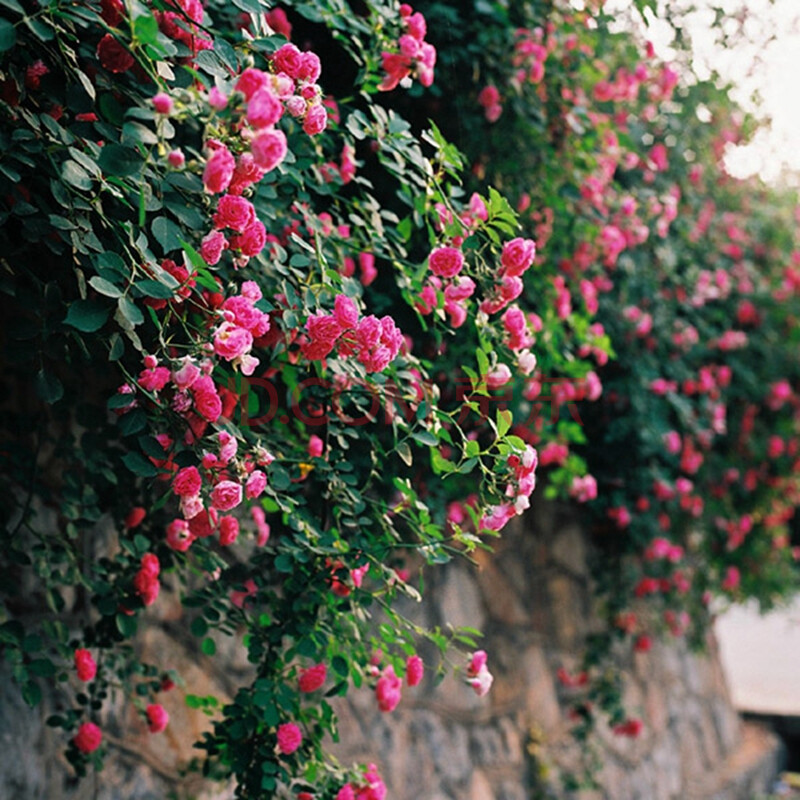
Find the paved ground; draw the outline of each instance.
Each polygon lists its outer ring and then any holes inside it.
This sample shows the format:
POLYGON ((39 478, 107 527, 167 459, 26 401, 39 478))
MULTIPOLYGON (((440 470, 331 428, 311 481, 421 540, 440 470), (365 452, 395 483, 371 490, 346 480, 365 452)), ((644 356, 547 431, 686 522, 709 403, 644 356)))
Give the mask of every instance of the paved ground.
POLYGON ((754 604, 735 607, 719 617, 716 623, 716 631, 720 646, 721 657, 731 691, 733 704, 738 710, 762 714, 772 714, 788 716, 800 716, 800 598, 796 598, 790 607, 761 616, 754 604))

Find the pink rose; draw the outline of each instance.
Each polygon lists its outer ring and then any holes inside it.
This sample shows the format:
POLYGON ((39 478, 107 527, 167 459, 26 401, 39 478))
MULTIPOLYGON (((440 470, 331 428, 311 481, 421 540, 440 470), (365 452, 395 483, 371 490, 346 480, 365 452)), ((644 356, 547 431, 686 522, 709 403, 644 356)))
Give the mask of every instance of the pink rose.
POLYGON ((203 182, 207 191, 211 193, 220 193, 226 190, 231 182, 236 164, 235 158, 224 145, 213 153, 206 163, 203 174, 203 182))
POLYGON ((91 681, 95 677, 97 670, 97 666, 89 650, 80 648, 75 650, 74 655, 74 661, 78 679, 85 682, 91 681))
POLYGON ((376 685, 376 697, 379 709, 384 712, 390 712, 398 705, 401 699, 402 681, 396 675, 392 666, 388 665, 384 670, 376 685))
POLYGON ((152 99, 153 106, 156 112, 162 114, 168 114, 172 111, 173 105, 173 99, 163 92, 158 92, 152 99))
POLYGON ((502 266, 501 273, 504 276, 517 277, 523 274, 532 264, 534 260, 536 252, 535 241, 528 239, 523 239, 518 237, 504 244, 501 259, 502 266))
POLYGON ((334 316, 342 330, 355 328, 358 322, 359 314, 358 308, 353 300, 345 295, 337 295, 334 301, 334 316))
POLYGON ((309 440, 307 447, 307 452, 310 457, 321 457, 324 451, 324 444, 321 438, 315 435, 312 435, 309 440))
POLYGON ((486 383, 489 389, 496 389, 501 387, 508 383, 511 380, 512 376, 510 369, 506 364, 500 363, 490 372, 486 376, 486 383))
POLYGON ((167 727, 169 720, 169 715, 165 708, 159 704, 149 704, 146 709, 146 714, 148 722, 148 726, 151 733, 158 733, 163 731, 167 727))
POLYGON ((194 404, 196 409, 203 419, 209 422, 216 422, 222 414, 222 402, 215 389, 201 389, 193 386, 193 392, 194 404))
POLYGON ((297 80, 313 83, 317 81, 321 73, 321 63, 319 57, 314 53, 310 51, 306 51, 301 54, 300 59, 300 64, 296 76, 297 80))
POLYGON ((429 266, 434 275, 444 278, 451 278, 457 275, 463 267, 464 259, 462 252, 456 248, 452 247, 441 247, 433 250, 429 257, 429 266))
POLYGON ((308 107, 303 123, 303 129, 306 134, 310 136, 318 134, 325 130, 327 123, 327 112, 323 105, 315 104, 308 107))
POLYGON ((214 352, 226 360, 231 361, 242 356, 251 350, 253 342, 252 334, 248 330, 239 327, 232 323, 224 322, 216 331, 213 342, 214 352))
POLYGON ((300 746, 302 742, 302 734, 299 727, 294 723, 284 723, 278 727, 277 733, 278 749, 281 754, 288 755, 296 751, 300 746))
POLYGON ((220 90, 215 86, 209 90, 208 101, 210 106, 216 110, 220 111, 224 109, 227 105, 228 100, 221 90, 220 90))
POLYGON ((176 475, 173 481, 173 492, 180 497, 187 497, 199 494, 202 484, 202 479, 197 468, 193 466, 189 466, 181 469, 176 475))
POLYGON ((227 511, 239 505, 242 500, 242 488, 240 484, 229 480, 223 480, 218 483, 212 491, 211 496, 212 501, 215 508, 220 511, 227 511))
POLYGON ((310 341, 304 344, 302 349, 305 356, 313 361, 325 358, 333 349, 342 331, 341 327, 335 318, 324 315, 312 315, 307 320, 306 327, 310 341))
POLYGON ((361 272, 361 281, 364 286, 368 286, 374 281, 378 274, 378 272, 375 266, 375 256, 371 253, 361 252, 358 257, 359 265, 361 272))
POLYGON ((220 261, 223 251, 228 248, 229 244, 225 236, 220 231, 216 230, 206 235, 202 241, 199 253, 205 262, 210 266, 216 265, 220 261))
POLYGON ((226 515, 221 517, 219 521, 219 537, 220 545, 225 546, 233 544, 238 537, 240 531, 238 520, 234 517, 226 515))
POLYGON ((226 194, 220 198, 213 220, 216 229, 229 228, 241 233, 256 220, 254 207, 251 202, 240 196, 226 194))
POLYGON ((282 9, 274 9, 266 13, 266 20, 268 25, 274 32, 282 35, 289 40, 291 36, 292 27, 285 13, 282 9))
POLYGON ((186 552, 193 542, 195 538, 190 529, 189 523, 184 519, 175 518, 167 527, 166 532, 167 545, 177 552, 186 552))
POLYGON ((267 128, 276 124, 283 114, 283 106, 278 98, 265 86, 253 94, 249 101, 247 109, 247 121, 255 129, 267 128))
POLYGON ((228 190, 230 194, 241 195, 244 190, 261 179, 266 172, 256 164, 252 154, 246 151, 239 156, 232 180, 228 190))
POLYGON ((255 470, 250 475, 247 480, 245 487, 245 494, 248 499, 254 499, 260 496, 266 488, 267 480, 265 473, 259 470, 255 470))
POLYGON ((177 168, 183 167, 185 163, 185 157, 182 151, 177 149, 170 152, 167 158, 168 162, 172 167, 177 168))
POLYGON ((413 655, 408 658, 406 666, 406 682, 409 687, 414 687, 420 683, 424 674, 424 665, 421 658, 417 655, 413 655))
POLYGON ((248 68, 242 72, 235 85, 235 90, 243 94, 248 102, 256 92, 266 87, 269 80, 269 76, 261 70, 254 68, 248 68))
POLYGON ((306 669, 301 670, 298 682, 298 685, 301 692, 310 693, 318 690, 324 685, 327 674, 327 669, 325 664, 321 663, 306 669))
POLYGON ((264 130, 251 141, 251 151, 256 164, 267 172, 278 166, 285 158, 288 148, 286 137, 282 130, 264 130))
POLYGON ((232 236, 230 240, 230 244, 232 248, 240 250, 243 255, 248 256, 257 256, 263 249, 266 243, 266 230, 264 224, 257 220, 252 223, 240 234, 232 236))
POLYGON ((295 45, 288 43, 284 45, 274 54, 272 62, 276 72, 284 72, 292 78, 297 78, 302 66, 302 53, 295 45))
POLYGON ((88 754, 94 751, 100 746, 102 739, 102 733, 99 727, 95 723, 89 722, 85 722, 80 726, 76 735, 73 739, 73 742, 79 751, 85 754, 88 754))

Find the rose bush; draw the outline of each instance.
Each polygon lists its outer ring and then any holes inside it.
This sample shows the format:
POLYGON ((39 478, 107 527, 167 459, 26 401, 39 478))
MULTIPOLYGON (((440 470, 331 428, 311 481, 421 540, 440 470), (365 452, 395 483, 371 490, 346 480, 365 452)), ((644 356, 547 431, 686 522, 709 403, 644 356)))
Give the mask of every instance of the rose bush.
POLYGON ((129 646, 168 586, 203 654, 214 655, 218 635, 240 635, 256 677, 225 706, 189 695, 189 702, 215 712, 213 732, 203 739, 207 774, 236 777, 238 796, 384 797, 385 787, 373 763, 345 771, 326 757, 322 742, 337 726, 328 698, 368 686, 380 711, 392 711, 428 669, 441 674, 455 645, 468 651, 455 669, 480 697, 494 681, 473 630, 424 630, 399 616, 392 601, 420 595, 419 569, 480 548, 525 510, 543 468, 547 494, 590 504, 606 559, 597 578, 609 610, 609 633, 590 644, 580 681, 566 674, 583 726, 599 703, 623 736, 641 731, 620 706, 613 672, 600 668, 618 638, 639 651, 659 631, 698 636, 711 594, 773 598, 794 582, 789 522, 796 497, 796 260, 791 201, 729 179, 720 165, 725 143, 742 135, 726 92, 707 82, 685 82, 628 33, 612 33, 601 2, 582 12, 561 3, 358 2, 284 3, 286 11, 256 0, 68 5, 6 0, 0 30, 2 306, 8 334, 3 354, 9 419, 2 455, 7 475, 0 638, 4 657, 31 706, 41 700, 41 679, 57 679, 74 693, 49 723, 63 729, 69 759, 80 774, 103 758, 102 721, 111 687, 123 689, 154 734, 170 724, 157 696, 175 684, 168 664, 141 664, 129 646), (416 651, 426 638, 442 653, 438 663, 423 664, 416 651), (716 123, 700 124, 699 104, 716 123))

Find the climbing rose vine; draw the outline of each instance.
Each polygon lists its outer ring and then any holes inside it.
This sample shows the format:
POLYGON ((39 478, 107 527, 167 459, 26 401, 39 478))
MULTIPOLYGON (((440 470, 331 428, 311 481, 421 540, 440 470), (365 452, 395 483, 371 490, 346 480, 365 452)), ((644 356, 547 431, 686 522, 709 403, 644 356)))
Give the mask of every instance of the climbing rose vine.
POLYGON ((5 494, 0 629, 3 657, 29 705, 39 704, 49 680, 63 689, 48 699, 69 760, 79 774, 100 766, 109 746, 103 726, 120 703, 134 707, 150 736, 171 730, 165 692, 180 691, 213 721, 200 743, 204 775, 235 779, 237 797, 384 798, 387 790, 375 763, 341 767, 325 750, 337 724, 332 697, 371 691, 378 711, 390 714, 424 679, 451 671, 481 699, 492 690, 491 658, 470 629, 424 629, 397 613, 396 599, 420 600, 424 571, 482 547, 528 509, 535 490, 589 507, 604 566, 596 581, 609 612, 607 634, 588 648, 584 671, 558 676, 576 697, 577 733, 586 735, 596 706, 604 706, 618 735, 637 736, 643 724, 623 709, 607 662, 616 640, 645 653, 654 634, 699 636, 712 594, 770 600, 793 584, 790 519, 797 497, 796 254, 793 223, 765 210, 778 199, 732 181, 721 165, 725 143, 743 136, 724 90, 687 80, 629 33, 612 33, 601 3, 579 12, 565 4, 339 2, 110 2, 47 6, 6 1, 0 27, 2 293, 9 430, 0 456, 10 480, 5 494), (210 658, 229 636, 246 653, 251 675, 226 702, 196 696, 169 664, 136 657, 139 633, 168 612, 210 658), (693 113, 700 103, 716 122, 702 129, 693 113))

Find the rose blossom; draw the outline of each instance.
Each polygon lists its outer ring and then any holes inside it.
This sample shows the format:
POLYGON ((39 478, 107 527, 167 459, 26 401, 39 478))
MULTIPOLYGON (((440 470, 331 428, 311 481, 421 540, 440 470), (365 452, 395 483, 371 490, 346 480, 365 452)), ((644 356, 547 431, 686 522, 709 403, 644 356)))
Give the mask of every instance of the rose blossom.
POLYGON ((230 245, 232 248, 239 249, 243 255, 251 257, 256 256, 262 251, 266 243, 266 229, 262 222, 255 220, 240 234, 232 236, 230 240, 230 245))
POLYGON ((300 746, 302 742, 302 734, 298 726, 294 723, 284 723, 278 727, 277 733, 278 749, 281 754, 288 755, 296 751, 300 746))
POLYGON ((254 499, 260 496, 266 488, 267 482, 267 478, 264 472, 259 470, 255 470, 250 475, 247 480, 245 487, 245 494, 248 499, 254 499))
POLYGON ((175 518, 167 527, 166 534, 167 545, 178 552, 186 552, 193 542, 195 538, 190 530, 189 523, 184 519, 175 518))
POLYGON ((79 751, 85 754, 88 754, 96 750, 100 745, 102 738, 102 733, 99 727, 95 723, 89 722, 85 722, 80 726, 76 735, 73 739, 73 742, 79 751))
POLYGON ((158 704, 149 704, 146 709, 146 714, 148 721, 148 728, 151 733, 158 733, 164 731, 169 722, 169 715, 162 705, 158 704))
POLYGON ((463 267, 464 259, 462 252, 456 248, 452 247, 441 247, 432 251, 429 257, 429 266, 434 275, 445 278, 451 278, 458 274, 463 267))
POLYGON ((153 106, 157 113, 164 114, 168 114, 172 111, 173 105, 173 101, 170 96, 163 92, 158 92, 152 99, 153 106))
POLYGON ((408 658, 406 666, 406 682, 409 687, 414 687, 420 683, 424 674, 424 666, 421 658, 417 655, 413 655, 408 658))
POLYGON ((228 480, 223 480, 218 483, 212 491, 211 496, 214 507, 218 510, 223 511, 227 511, 239 505, 242 500, 242 487, 238 483, 228 480))
POLYGON ((235 90, 244 94, 248 102, 256 92, 266 87, 270 77, 264 72, 256 68, 249 68, 244 70, 238 79, 235 85, 235 90))
POLYGON ((327 669, 325 663, 319 663, 307 669, 302 669, 299 676, 298 685, 301 692, 310 693, 318 690, 323 686, 327 675, 327 669))
POLYGON ((219 521, 219 529, 220 533, 219 537, 220 545, 227 546, 235 542, 239 533, 239 525, 238 520, 234 517, 226 515, 221 517, 219 521))
POLYGON ((229 243, 223 234, 220 231, 216 230, 209 233, 203 238, 199 252, 204 261, 210 266, 216 265, 220 261, 223 251, 229 247, 229 243))
POLYGON ((123 73, 133 67, 135 60, 131 53, 115 38, 111 34, 107 33, 101 39, 97 46, 96 54, 102 66, 109 71, 113 73, 123 73))
POLYGON ((518 237, 504 244, 501 259, 502 266, 501 273, 504 276, 515 277, 521 276, 532 264, 536 253, 535 241, 528 239, 523 239, 518 237))
POLYGON ((95 677, 97 670, 97 666, 89 650, 80 648, 75 650, 74 655, 74 661, 78 678, 82 681, 86 682, 90 681, 95 677))
POLYGON ((392 666, 388 665, 384 670, 376 685, 376 697, 379 709, 383 712, 391 712, 397 706, 401 699, 401 693, 402 681, 396 675, 392 666))
POLYGON ((236 160, 227 147, 223 145, 213 153, 206 163, 203 174, 203 182, 207 191, 213 194, 225 191, 231 182, 236 164, 236 160))
POLYGON ((251 151, 255 164, 267 172, 278 166, 284 159, 288 150, 288 146, 285 134, 280 130, 264 130, 251 141, 251 151))
POLYGON ((229 322, 224 322, 216 331, 213 342, 214 352, 226 360, 231 361, 249 352, 252 347, 253 341, 252 333, 229 322))
POLYGON ((193 466, 189 466, 182 469, 177 473, 173 481, 173 492, 180 497, 185 497, 199 494, 202 484, 202 479, 197 468, 193 466))
POLYGON ((241 233, 256 220, 255 211, 251 202, 240 196, 226 194, 220 198, 213 220, 215 229, 229 228, 241 233))
POLYGON ((283 106, 280 101, 269 88, 265 87, 255 92, 250 99, 247 108, 247 120, 253 128, 260 129, 272 126, 279 121, 283 113, 283 106))
POLYGON ((306 134, 310 136, 318 134, 325 130, 327 123, 327 112, 323 105, 316 104, 311 106, 307 109, 303 124, 303 129, 306 134))

